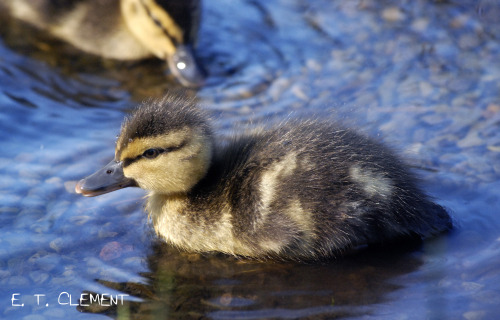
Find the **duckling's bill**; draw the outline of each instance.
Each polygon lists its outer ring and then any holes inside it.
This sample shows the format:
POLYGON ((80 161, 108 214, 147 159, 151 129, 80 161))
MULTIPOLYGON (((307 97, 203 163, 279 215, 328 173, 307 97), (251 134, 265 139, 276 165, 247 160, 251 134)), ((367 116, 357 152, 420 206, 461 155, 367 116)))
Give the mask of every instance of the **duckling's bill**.
POLYGON ((128 178, 124 176, 122 162, 118 162, 114 160, 93 174, 79 181, 75 188, 76 192, 88 197, 96 196, 127 187, 137 186, 136 182, 132 179, 128 178))
POLYGON ((198 61, 194 53, 192 46, 188 45, 178 45, 176 48, 176 52, 172 55, 168 55, 166 59, 172 73, 181 84, 187 87, 199 87, 203 85, 207 75, 205 70, 198 61))

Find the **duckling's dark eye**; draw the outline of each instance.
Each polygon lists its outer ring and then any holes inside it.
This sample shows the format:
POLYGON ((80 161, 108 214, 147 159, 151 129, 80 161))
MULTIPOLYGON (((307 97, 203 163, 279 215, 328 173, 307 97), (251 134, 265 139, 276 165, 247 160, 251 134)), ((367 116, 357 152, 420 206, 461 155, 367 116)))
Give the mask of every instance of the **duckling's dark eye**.
POLYGON ((144 150, 143 157, 150 159, 153 159, 157 157, 161 152, 161 150, 152 148, 153 149, 149 149, 145 151, 144 150))

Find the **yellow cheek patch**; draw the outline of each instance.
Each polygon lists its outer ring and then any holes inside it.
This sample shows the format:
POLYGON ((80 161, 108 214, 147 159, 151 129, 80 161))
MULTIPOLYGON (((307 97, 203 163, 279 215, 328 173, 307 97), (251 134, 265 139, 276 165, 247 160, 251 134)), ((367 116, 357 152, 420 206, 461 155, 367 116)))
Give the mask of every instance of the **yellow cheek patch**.
MULTIPOLYGON (((167 148, 176 147, 182 144, 189 137, 190 130, 186 128, 181 130, 173 131, 167 134, 153 137, 138 138, 131 141, 125 146, 123 150, 119 149, 122 144, 118 143, 116 148, 115 155, 118 161, 122 161, 127 158, 131 159, 135 158, 140 155, 146 150, 152 148, 161 148, 165 149, 167 148)), ((119 142, 122 141, 120 137, 119 142)))
POLYGON ((129 164, 124 166, 124 175, 135 180, 141 188, 163 194, 169 194, 189 191, 206 173, 210 164, 212 151, 212 144, 209 138, 203 136, 197 129, 192 130, 181 130, 161 137, 137 139, 137 142, 133 141, 123 150, 119 160, 129 164), (166 152, 153 159, 143 159, 140 155, 149 148, 164 148, 165 146, 169 147, 174 146, 183 146, 172 152, 166 152), (139 161, 128 161, 127 159, 136 159, 139 161))

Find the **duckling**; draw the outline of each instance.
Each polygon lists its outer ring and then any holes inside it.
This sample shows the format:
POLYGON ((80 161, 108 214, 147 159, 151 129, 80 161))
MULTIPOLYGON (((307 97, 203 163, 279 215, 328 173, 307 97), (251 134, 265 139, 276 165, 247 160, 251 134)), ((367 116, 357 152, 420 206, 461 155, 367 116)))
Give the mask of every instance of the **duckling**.
POLYGON ((76 192, 88 196, 95 196, 126 187, 137 186, 149 192, 145 208, 158 235, 168 242, 185 250, 200 252, 218 251, 231 255, 262 259, 269 258, 305 260, 326 258, 340 254, 351 248, 373 244, 385 243, 407 237, 425 238, 444 232, 452 227, 451 219, 445 209, 434 203, 417 187, 414 176, 407 170, 407 166, 385 146, 350 129, 346 129, 330 122, 316 119, 288 120, 274 127, 239 134, 224 143, 218 143, 204 112, 196 106, 195 101, 175 96, 144 102, 123 122, 115 150, 115 158, 105 167, 77 183, 76 192))
POLYGON ((180 1, 170 0, 61 0, 1 0, 0 5, 0 10, 14 17, 30 24, 70 43, 81 50, 104 57, 122 60, 131 60, 147 58, 153 56, 167 61, 171 71, 182 85, 192 87, 202 85, 205 73, 196 60, 192 47, 196 39, 200 15, 200 0, 184 0, 180 1))

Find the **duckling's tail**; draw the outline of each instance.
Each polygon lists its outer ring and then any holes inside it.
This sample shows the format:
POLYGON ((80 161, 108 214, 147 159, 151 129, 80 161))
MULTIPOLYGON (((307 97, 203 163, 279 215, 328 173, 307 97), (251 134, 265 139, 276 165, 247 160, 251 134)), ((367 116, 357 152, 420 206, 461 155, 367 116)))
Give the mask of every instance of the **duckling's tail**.
POLYGON ((429 206, 426 209, 427 216, 435 218, 428 222, 431 224, 431 229, 428 236, 432 236, 436 235, 450 231, 453 227, 453 222, 447 210, 443 207, 433 202, 429 202, 429 206))

